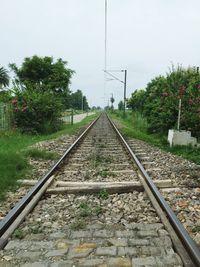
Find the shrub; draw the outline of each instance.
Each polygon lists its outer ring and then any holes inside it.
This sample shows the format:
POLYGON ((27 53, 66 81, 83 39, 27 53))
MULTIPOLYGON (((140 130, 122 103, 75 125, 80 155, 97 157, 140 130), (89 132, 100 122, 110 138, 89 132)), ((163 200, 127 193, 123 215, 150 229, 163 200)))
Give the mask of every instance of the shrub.
POLYGON ((52 132, 57 130, 61 127, 62 123, 61 119, 62 106, 60 98, 51 92, 47 91, 43 92, 29 88, 25 90, 20 90, 19 88, 15 88, 14 92, 15 96, 11 102, 13 107, 14 118, 15 126, 23 132, 34 133, 47 133, 52 132))
POLYGON ((147 119, 149 126, 149 132, 167 133, 168 129, 173 128, 177 128, 177 123, 179 100, 180 98, 182 103, 181 110, 181 118, 180 129, 186 130, 190 130, 195 137, 200 137, 200 74, 198 70, 190 67, 186 69, 179 66, 175 69, 172 65, 172 68, 166 76, 159 76, 153 79, 147 86, 145 91, 143 90, 134 92, 129 100, 129 105, 132 109, 143 113, 147 119))

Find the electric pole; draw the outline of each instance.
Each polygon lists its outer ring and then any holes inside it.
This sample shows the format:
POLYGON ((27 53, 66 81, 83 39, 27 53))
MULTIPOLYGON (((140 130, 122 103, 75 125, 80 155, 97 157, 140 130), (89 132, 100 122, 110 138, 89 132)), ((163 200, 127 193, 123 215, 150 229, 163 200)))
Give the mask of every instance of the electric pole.
POLYGON ((126 106, 126 86, 127 74, 127 70, 124 70, 125 74, 124 75, 124 111, 123 114, 125 118, 126 106))

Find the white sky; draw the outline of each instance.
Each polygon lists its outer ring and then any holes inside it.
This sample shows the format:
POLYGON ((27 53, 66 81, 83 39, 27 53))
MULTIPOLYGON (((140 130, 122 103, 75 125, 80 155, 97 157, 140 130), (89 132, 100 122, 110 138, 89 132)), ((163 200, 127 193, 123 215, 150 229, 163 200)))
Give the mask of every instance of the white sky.
MULTIPOLYGON (((20 65, 25 57, 30 57, 34 55, 45 56, 52 56, 56 59, 61 57, 69 62, 68 66, 77 72, 72 79, 71 90, 81 89, 88 99, 90 105, 105 105, 113 92, 116 105, 123 96, 123 84, 117 81, 110 81, 106 83, 106 94, 104 100, 104 76, 103 72, 104 64, 104 0, 0 0, 0 65, 6 66, 14 62, 20 65)), ((135 89, 145 87, 148 82, 157 75, 166 73, 172 62, 176 65, 178 63, 184 66, 200 66, 200 0, 108 0, 108 69, 128 69, 127 86, 128 97, 135 89)), ((123 73, 115 74, 123 80, 123 73)))

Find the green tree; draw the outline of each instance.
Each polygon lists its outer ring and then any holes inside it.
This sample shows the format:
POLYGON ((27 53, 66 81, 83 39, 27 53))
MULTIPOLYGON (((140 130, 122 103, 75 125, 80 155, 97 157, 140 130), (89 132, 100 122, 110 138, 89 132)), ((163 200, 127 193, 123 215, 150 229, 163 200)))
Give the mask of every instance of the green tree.
POLYGON ((92 106, 91 110, 101 110, 101 107, 99 106, 92 106))
POLYGON ((86 96, 83 96, 83 109, 84 111, 88 111, 90 109, 89 106, 86 96))
POLYGON ((149 82, 145 91, 135 91, 132 95, 129 101, 129 105, 132 109, 143 113, 147 119, 149 126, 149 132, 167 132, 168 129, 177 127, 178 106, 180 98, 182 103, 181 116, 181 129, 191 130, 193 135, 199 137, 200 135, 200 75, 196 68, 192 68, 190 67, 186 69, 180 66, 176 67, 173 66, 165 76, 158 76, 149 82))
POLYGON ((30 88, 43 92, 47 91, 52 92, 56 95, 62 98, 63 104, 67 107, 69 104, 69 98, 70 92, 69 88, 70 80, 74 72, 72 69, 67 68, 67 62, 60 58, 54 62, 53 57, 40 57, 36 56, 30 57, 25 58, 23 63, 21 67, 17 67, 16 64, 9 64, 10 68, 14 71, 15 75, 15 82, 22 85, 22 87, 26 90, 30 88))
POLYGON ((128 101, 127 106, 128 107, 135 111, 138 111, 143 112, 143 108, 144 106, 146 93, 145 90, 141 89, 142 90, 136 90, 136 91, 132 93, 131 97, 128 101))
POLYGON ((9 85, 9 78, 8 73, 6 69, 2 67, 0 67, 0 88, 5 87, 9 85))
POLYGON ((82 91, 78 89, 76 92, 72 93, 70 99, 71 97, 70 106, 70 107, 77 110, 81 110, 83 109, 85 111, 89 109, 88 101, 87 100, 86 96, 83 95, 82 91))
POLYGON ((118 108, 121 112, 123 110, 124 106, 123 100, 122 102, 121 100, 118 104, 118 108))
POLYGON ((60 59, 54 61, 52 57, 42 57, 34 56, 29 58, 25 58, 20 68, 15 65, 17 64, 9 64, 10 68, 13 70, 15 75, 14 80, 14 89, 12 89, 13 97, 12 101, 15 124, 21 131, 35 133, 46 133, 55 131, 62 126, 62 119, 61 121, 62 112, 65 108, 69 108, 70 98, 70 93, 69 86, 71 77, 74 72, 70 69, 67 68, 67 62, 60 59))
POLYGON ((71 94, 71 102, 70 100, 71 104, 71 108, 78 110, 81 110, 82 108, 83 95, 81 90, 78 89, 77 91, 71 94))
POLYGON ((185 69, 179 66, 176 68, 172 67, 172 69, 167 73, 166 77, 159 77, 151 82, 147 87, 146 103, 144 108, 145 110, 145 114, 150 124, 150 129, 158 131, 166 131, 170 128, 177 128, 177 122, 178 108, 179 98, 182 102, 181 119, 181 129, 191 130, 195 136, 200 136, 200 116, 199 112, 200 106, 200 76, 198 72, 193 68, 189 68, 185 69))

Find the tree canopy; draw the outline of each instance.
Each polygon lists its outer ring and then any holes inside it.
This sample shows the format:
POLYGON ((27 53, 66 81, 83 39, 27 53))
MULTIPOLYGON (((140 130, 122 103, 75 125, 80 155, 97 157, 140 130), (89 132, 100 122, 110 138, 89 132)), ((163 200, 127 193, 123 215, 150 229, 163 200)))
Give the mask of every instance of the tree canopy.
POLYGON ((141 89, 142 90, 137 90, 132 93, 131 97, 128 102, 127 105, 127 107, 133 108, 131 109, 133 110, 142 112, 143 110, 143 108, 145 100, 145 90, 141 89))
POLYGON ((77 110, 81 110, 83 109, 84 111, 89 109, 89 107, 86 96, 83 95, 82 91, 78 89, 77 91, 71 94, 70 108, 77 109, 77 110))
POLYGON ((10 68, 14 71, 15 75, 15 82, 26 86, 29 85, 37 90, 46 91, 51 91, 55 93, 64 93, 69 92, 69 88, 70 80, 74 72, 74 71, 66 67, 68 62, 62 60, 61 58, 57 59, 54 63, 53 57, 40 57, 36 55, 29 58, 30 57, 25 58, 23 63, 22 63, 21 67, 17 67, 16 64, 9 64, 10 68))
POLYGON ((123 110, 124 106, 124 104, 122 100, 118 103, 118 108, 119 110, 123 110))

